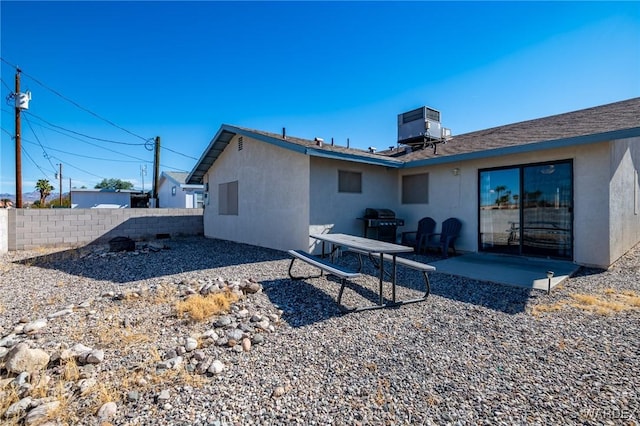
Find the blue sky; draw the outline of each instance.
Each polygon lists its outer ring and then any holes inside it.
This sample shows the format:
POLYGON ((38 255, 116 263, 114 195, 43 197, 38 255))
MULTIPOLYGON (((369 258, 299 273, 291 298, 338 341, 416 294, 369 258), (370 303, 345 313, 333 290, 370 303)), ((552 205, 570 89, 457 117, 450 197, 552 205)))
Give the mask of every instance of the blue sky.
MULTIPOLYGON (((321 137, 344 146, 349 137, 351 147, 384 149, 397 143, 397 114, 425 105, 442 111, 442 124, 457 134, 599 105, 640 96, 640 2, 232 2, 14 2, 0 1, 2 98, 13 92, 16 64, 22 69, 21 89, 33 92, 29 110, 22 115, 22 169, 24 193, 33 190, 36 180, 46 178, 58 189, 55 173, 63 164, 63 187, 92 187, 103 178, 125 179, 142 188, 140 166, 146 164, 145 190, 151 187, 154 154, 143 147, 146 139, 161 136, 161 170, 190 171, 222 123, 280 133, 285 126, 288 134, 308 138, 321 137)), ((0 193, 15 193, 14 112, 11 104, 3 103, 1 119, 0 193)))

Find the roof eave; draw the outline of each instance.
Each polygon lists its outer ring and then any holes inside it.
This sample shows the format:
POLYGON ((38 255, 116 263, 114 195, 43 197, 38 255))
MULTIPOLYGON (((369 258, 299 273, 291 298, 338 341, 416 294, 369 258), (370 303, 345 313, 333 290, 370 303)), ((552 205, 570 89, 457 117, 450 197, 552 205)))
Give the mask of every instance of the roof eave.
POLYGON ((356 154, 345 153, 311 148, 307 148, 305 153, 310 156, 346 161, 387 167, 392 168, 401 168, 404 162, 384 157, 376 158, 365 156, 360 156, 356 154))
POLYGON ((541 150, 562 148, 572 146, 582 145, 635 137, 640 137, 640 127, 617 130, 594 134, 544 141, 493 149, 445 156, 411 161, 404 164, 403 168, 411 168, 456 162, 483 159, 499 156, 527 153, 541 150))
POLYGON ((222 125, 186 179, 186 184, 202 184, 204 175, 215 162, 235 135, 241 135, 285 149, 302 154, 319 157, 397 168, 402 167, 402 161, 393 159, 386 157, 375 158, 348 153, 319 149, 290 142, 285 139, 270 136, 233 126, 227 125, 222 125))

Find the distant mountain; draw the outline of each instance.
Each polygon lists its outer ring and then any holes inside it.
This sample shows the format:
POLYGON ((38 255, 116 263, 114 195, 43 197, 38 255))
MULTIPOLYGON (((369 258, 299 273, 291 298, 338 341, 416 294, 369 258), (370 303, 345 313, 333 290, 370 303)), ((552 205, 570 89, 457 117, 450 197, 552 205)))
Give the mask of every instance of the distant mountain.
MULTIPOLYGON (((32 191, 34 192, 23 193, 23 203, 32 203, 40 199, 40 193, 37 191, 32 191)), ((10 199, 14 204, 16 199, 15 194, 4 193, 0 193, 0 199, 10 199)), ((59 193, 53 193, 47 198, 48 201, 59 198, 59 193)))

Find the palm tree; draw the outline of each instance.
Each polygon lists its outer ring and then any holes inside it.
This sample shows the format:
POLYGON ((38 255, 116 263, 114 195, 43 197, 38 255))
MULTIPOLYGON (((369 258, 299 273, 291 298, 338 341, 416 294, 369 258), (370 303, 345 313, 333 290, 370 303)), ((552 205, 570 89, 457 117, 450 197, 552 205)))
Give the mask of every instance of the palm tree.
POLYGON ((496 187, 495 190, 497 192, 497 196, 496 203, 498 207, 499 209, 500 207, 500 205, 503 200, 500 194, 508 188, 504 185, 500 185, 496 187))
POLYGON ((35 185, 36 189, 40 192, 40 207, 44 207, 46 199, 51 193, 55 189, 47 179, 39 179, 35 185))

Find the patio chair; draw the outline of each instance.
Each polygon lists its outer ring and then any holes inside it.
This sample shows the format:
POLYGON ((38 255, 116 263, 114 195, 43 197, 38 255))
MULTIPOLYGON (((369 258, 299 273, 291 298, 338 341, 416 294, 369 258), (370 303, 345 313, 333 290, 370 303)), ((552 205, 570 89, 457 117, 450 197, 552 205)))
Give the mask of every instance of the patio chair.
POLYGON ((418 223, 417 231, 402 232, 402 244, 409 246, 414 247, 415 252, 419 253, 424 250, 426 250, 427 244, 435 230, 436 224, 435 220, 429 217, 423 217, 418 223))
POLYGON ((426 248, 435 248, 440 250, 444 258, 448 258, 448 251, 450 247, 453 251, 453 254, 456 255, 455 245, 455 241, 459 236, 462 224, 460 220, 456 218, 447 218, 442 224, 442 228, 440 233, 432 234, 432 237, 427 242, 426 248))

